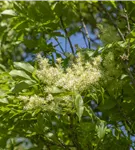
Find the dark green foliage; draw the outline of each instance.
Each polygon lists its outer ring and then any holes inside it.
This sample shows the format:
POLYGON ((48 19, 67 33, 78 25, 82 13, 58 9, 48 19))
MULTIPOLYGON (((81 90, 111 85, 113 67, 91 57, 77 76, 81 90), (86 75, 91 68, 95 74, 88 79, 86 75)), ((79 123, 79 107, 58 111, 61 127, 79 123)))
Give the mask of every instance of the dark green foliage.
MULTIPOLYGON (((134 23, 135 19, 134 15, 135 2, 117 2, 113 1, 107 2, 78 2, 54 1, 50 2, 46 1, 29 1, 11 2, 1 1, 0 4, 0 92, 0 149, 12 149, 16 150, 20 149, 41 150, 112 150, 120 150, 135 149, 135 144, 133 139, 135 135, 135 72, 135 36, 134 23), (40 52, 43 57, 48 57, 48 68, 52 67, 61 69, 65 74, 68 73, 67 69, 71 68, 75 65, 79 64, 77 59, 80 56, 83 67, 88 63, 96 67, 100 70, 101 76, 99 80, 88 87, 81 91, 77 90, 68 90, 63 88, 63 85, 57 87, 53 82, 52 85, 48 85, 49 78, 42 78, 38 75, 44 66, 40 66, 40 62, 37 56, 40 52), (76 34, 81 34, 86 45, 86 48, 78 46, 79 42, 74 45, 70 37, 76 34), (65 43, 64 49, 59 38, 62 38, 65 43), (71 50, 67 50, 67 42, 71 50), (96 59, 99 64, 94 64, 96 59), (51 41, 54 40, 55 44, 51 41)), ((93 75, 91 70, 91 74, 84 78, 88 81, 89 76, 93 75)), ((51 75, 55 75, 55 70, 51 75)))

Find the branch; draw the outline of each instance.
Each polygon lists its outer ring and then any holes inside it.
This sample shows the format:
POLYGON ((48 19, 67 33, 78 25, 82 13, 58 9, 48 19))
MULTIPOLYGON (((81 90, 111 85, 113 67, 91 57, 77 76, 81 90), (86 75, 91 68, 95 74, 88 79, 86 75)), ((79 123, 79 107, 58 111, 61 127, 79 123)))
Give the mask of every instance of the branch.
POLYGON ((82 16, 81 19, 82 25, 85 31, 86 37, 88 41, 88 48, 92 47, 91 46, 90 41, 91 40, 86 26, 84 22, 82 16))
POLYGON ((56 37, 54 37, 54 38, 59 46, 62 52, 65 53, 65 52, 60 43, 56 37))
POLYGON ((64 24, 62 17, 60 17, 60 21, 63 29, 69 42, 70 47, 73 54, 75 54, 74 49, 72 45, 72 43, 69 37, 68 38, 68 33, 64 24))
POLYGON ((86 47, 88 47, 88 44, 87 44, 84 32, 81 30, 80 30, 83 36, 83 37, 86 47))
MULTIPOLYGON (((128 35, 130 34, 131 30, 129 20, 128 14, 127 13, 125 9, 126 16, 125 14, 125 18, 127 23, 128 35)), ((130 52, 130 39, 129 37, 128 44, 127 55, 129 58, 130 52)))
MULTIPOLYGON (((91 39, 89 35, 89 33, 87 29, 85 22, 84 24, 83 16, 81 14, 80 5, 78 4, 76 4, 77 12, 78 10, 80 18, 82 25, 82 26, 84 29, 85 33, 88 43, 88 48, 91 48, 91 44, 90 43, 91 39)), ((83 35, 84 37, 84 32, 83 35)))

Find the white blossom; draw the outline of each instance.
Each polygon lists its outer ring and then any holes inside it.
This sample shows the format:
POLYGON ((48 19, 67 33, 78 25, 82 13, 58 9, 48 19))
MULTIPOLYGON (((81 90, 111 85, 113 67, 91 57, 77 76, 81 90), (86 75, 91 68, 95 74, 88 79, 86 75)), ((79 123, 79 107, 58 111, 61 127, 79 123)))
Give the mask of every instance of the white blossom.
POLYGON ((51 95, 53 94, 48 94, 46 98, 47 101, 51 101, 55 98, 51 95))
POLYGON ((23 100, 25 103, 24 109, 29 110, 38 108, 42 108, 48 110, 58 110, 60 109, 59 104, 67 106, 67 107, 71 105, 72 97, 68 95, 64 95, 60 97, 58 95, 58 97, 53 95, 53 91, 57 92, 64 91, 71 91, 82 92, 85 90, 89 89, 91 85, 95 84, 99 79, 101 76, 99 66, 101 62, 101 58, 100 57, 96 57, 92 62, 90 61, 85 62, 81 57, 81 55, 80 54, 77 58, 76 63, 74 63, 69 67, 66 70, 62 69, 60 62, 54 67, 49 64, 48 59, 43 59, 42 57, 38 56, 39 66, 41 67, 37 71, 36 73, 38 78, 44 83, 45 83, 44 90, 45 94, 43 98, 37 95, 29 96, 20 96, 19 99, 23 100))
POLYGON ((54 67, 50 65, 49 64, 47 59, 40 58, 39 60, 40 68, 37 72, 37 75, 40 80, 44 83, 45 83, 49 86, 54 86, 62 88, 65 90, 74 91, 80 91, 82 92, 97 81, 98 81, 101 75, 100 72, 99 67, 98 67, 101 62, 101 57, 99 57, 99 56, 94 59, 93 63, 89 62, 84 63, 83 58, 82 60, 80 53, 77 58, 76 63, 73 63, 72 66, 67 68, 66 71, 63 70, 60 64, 55 67, 54 67))
POLYGON ((36 95, 30 96, 19 96, 18 98, 22 100, 25 100, 25 104, 24 109, 29 110, 35 108, 42 108, 44 106, 45 102, 44 98, 40 97, 39 96, 35 94, 36 95))

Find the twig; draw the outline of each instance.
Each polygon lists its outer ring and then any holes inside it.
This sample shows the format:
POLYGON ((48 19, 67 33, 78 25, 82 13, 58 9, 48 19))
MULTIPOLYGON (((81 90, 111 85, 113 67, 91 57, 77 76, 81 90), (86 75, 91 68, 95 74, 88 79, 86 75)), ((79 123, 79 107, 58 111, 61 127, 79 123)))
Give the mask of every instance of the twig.
POLYGON ((83 16, 81 14, 80 5, 79 4, 75 4, 78 6, 76 7, 78 12, 79 12, 80 19, 85 32, 86 37, 88 41, 88 48, 91 48, 91 42, 90 44, 91 40, 91 37, 90 39, 89 33, 86 26, 84 22, 83 16))
POLYGON ((88 47, 88 44, 87 44, 84 32, 81 30, 80 30, 83 36, 83 37, 86 47, 88 47))
POLYGON ((63 29, 69 42, 70 47, 73 54, 75 54, 74 49, 72 45, 72 43, 68 35, 68 33, 63 22, 62 16, 61 18, 60 16, 60 21, 63 29))
POLYGON ((65 38, 65 52, 67 52, 67 38, 65 38))
POLYGON ((89 34, 86 26, 82 17, 81 18, 82 25, 85 31, 86 36, 88 41, 88 48, 91 48, 90 40, 91 40, 89 36, 89 34))
MULTIPOLYGON (((128 34, 129 35, 131 31, 129 20, 128 14, 127 13, 125 9, 126 16, 125 14, 125 16, 127 24, 128 34)), ((130 39, 129 37, 128 44, 127 55, 129 58, 130 52, 130 39)))
POLYGON ((126 15, 127 27, 129 34, 131 30, 130 27, 128 15, 126 12, 126 15))
POLYGON ((65 52, 60 43, 56 37, 54 37, 55 40, 59 46, 62 52, 65 53, 65 52))

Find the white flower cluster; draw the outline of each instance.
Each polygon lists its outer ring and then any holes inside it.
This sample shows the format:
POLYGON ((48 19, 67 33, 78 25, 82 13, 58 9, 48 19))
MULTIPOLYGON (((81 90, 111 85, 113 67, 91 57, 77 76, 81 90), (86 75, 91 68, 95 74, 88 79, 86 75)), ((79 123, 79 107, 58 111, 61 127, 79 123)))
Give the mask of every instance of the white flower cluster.
POLYGON ((101 59, 100 57, 96 57, 93 61, 92 63, 87 61, 85 64, 80 55, 78 55, 76 62, 77 63, 72 64, 72 66, 66 69, 66 71, 63 70, 60 64, 57 64, 56 67, 50 66, 47 59, 39 58, 40 69, 37 71, 37 75, 40 80, 44 83, 49 86, 53 86, 61 88, 65 90, 73 91, 77 91, 81 92, 88 88, 94 83, 99 80, 100 76, 101 76, 99 68, 99 64, 101 63, 101 59))
POLYGON ((40 59, 39 57, 40 63, 39 61, 40 65, 40 70, 37 71, 37 74, 40 80, 44 82, 42 83, 45 83, 49 85, 51 85, 58 80, 62 73, 62 69, 57 67, 58 68, 52 67, 50 66, 47 59, 42 59, 39 55, 40 59))
POLYGON ((19 98, 24 104, 24 109, 26 110, 30 110, 38 108, 40 108, 48 110, 52 110, 55 106, 55 102, 53 101, 54 99, 53 95, 51 94, 46 95, 45 97, 41 97, 35 94, 36 95, 30 96, 18 96, 18 100, 19 98))
POLYGON ((28 96, 19 96, 18 98, 24 102, 25 104, 24 109, 29 110, 35 108, 43 108, 45 104, 45 102, 44 98, 42 98, 36 95, 31 96, 30 97, 28 96))
POLYGON ((37 95, 29 96, 19 96, 18 98, 22 100, 25 104, 24 108, 25 110, 29 110, 38 108, 42 108, 46 110, 61 111, 61 106, 67 108, 72 107, 72 100, 71 96, 67 95, 62 95, 59 97, 52 95, 53 91, 61 92, 61 90, 63 91, 68 90, 72 92, 73 91, 82 92, 87 89, 93 84, 97 81, 98 81, 101 75, 100 74, 99 65, 101 62, 101 58, 99 57, 94 58, 93 62, 88 62, 84 63, 83 58, 79 55, 77 58, 76 63, 73 63, 72 66, 67 68, 66 71, 63 70, 60 62, 54 67, 49 64, 47 59, 44 59, 40 57, 38 57, 40 66, 40 68, 37 72, 37 74, 38 78, 47 85, 43 88, 45 89, 45 93, 49 93, 44 95, 44 97, 41 97, 37 95))

